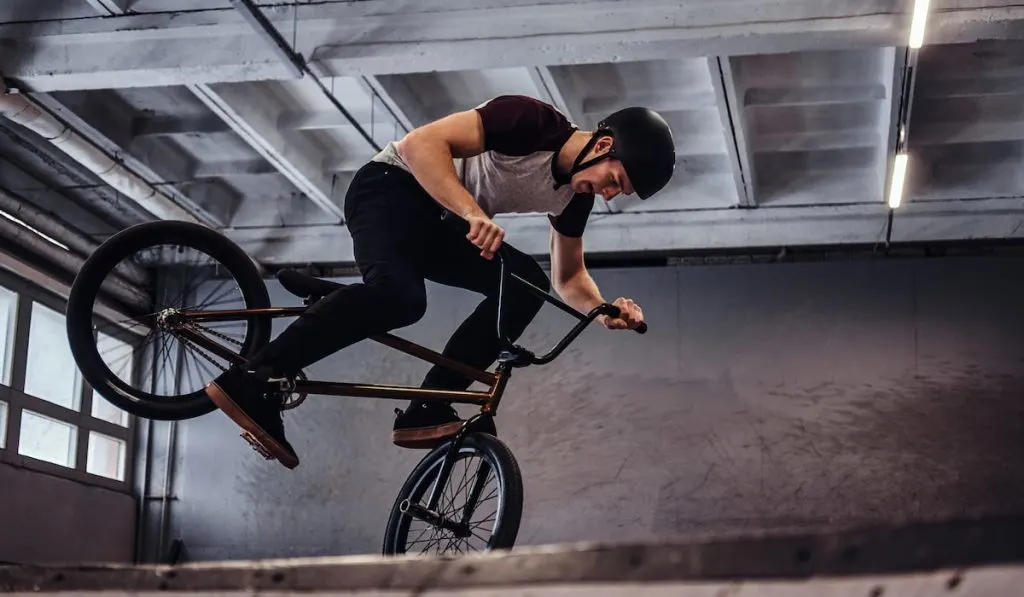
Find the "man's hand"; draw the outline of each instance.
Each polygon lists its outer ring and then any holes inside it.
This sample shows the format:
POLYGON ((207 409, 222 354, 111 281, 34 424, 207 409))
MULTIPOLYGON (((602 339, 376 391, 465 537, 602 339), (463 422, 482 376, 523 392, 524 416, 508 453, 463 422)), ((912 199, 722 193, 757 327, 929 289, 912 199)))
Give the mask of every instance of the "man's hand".
POLYGON ((620 308, 620 314, 618 318, 613 318, 603 315, 598 317, 599 322, 608 329, 616 330, 623 329, 635 329, 643 320, 643 313, 641 308, 631 299, 619 297, 612 304, 620 308))
POLYGON ((495 253, 500 247, 504 239, 505 231, 491 219, 485 215, 469 215, 465 218, 469 224, 470 230, 467 235, 467 239, 476 246, 481 249, 481 256, 489 260, 492 259, 495 253))

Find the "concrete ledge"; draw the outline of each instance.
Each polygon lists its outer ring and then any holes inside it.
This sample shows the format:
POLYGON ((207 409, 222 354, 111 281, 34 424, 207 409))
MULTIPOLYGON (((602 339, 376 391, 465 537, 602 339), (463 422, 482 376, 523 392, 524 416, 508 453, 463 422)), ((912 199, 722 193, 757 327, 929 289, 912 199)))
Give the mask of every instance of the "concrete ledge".
POLYGON ((0 590, 23 595, 62 592, 108 592, 143 596, 149 593, 315 593, 375 595, 437 594, 492 595, 647 594, 645 587, 660 595, 678 594, 723 595, 761 594, 771 586, 773 595, 833 594, 854 595, 932 594, 957 588, 960 595, 969 587, 986 595, 1000 595, 1014 587, 1017 595, 1024 585, 1024 517, 1003 517, 835 530, 821 533, 783 532, 675 542, 612 545, 590 544, 527 548, 455 558, 423 557, 385 558, 364 556, 200 563, 172 566, 17 566, 0 568, 0 590))

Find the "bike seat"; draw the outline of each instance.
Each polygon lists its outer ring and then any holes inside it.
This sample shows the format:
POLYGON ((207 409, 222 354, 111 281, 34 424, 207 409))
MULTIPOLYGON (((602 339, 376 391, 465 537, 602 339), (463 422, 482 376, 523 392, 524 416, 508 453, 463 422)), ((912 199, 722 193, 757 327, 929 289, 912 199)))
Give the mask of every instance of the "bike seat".
POLYGON ((320 298, 345 285, 301 273, 295 270, 282 270, 277 273, 277 278, 285 290, 301 298, 320 298))

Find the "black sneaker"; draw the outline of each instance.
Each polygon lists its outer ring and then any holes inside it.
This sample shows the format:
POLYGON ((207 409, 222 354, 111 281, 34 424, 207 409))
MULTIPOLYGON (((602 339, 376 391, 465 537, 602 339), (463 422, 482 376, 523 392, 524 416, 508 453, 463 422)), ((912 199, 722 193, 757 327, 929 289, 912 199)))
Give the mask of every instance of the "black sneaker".
POLYGON ((425 402, 418 405, 412 405, 403 411, 396 409, 396 417, 393 430, 393 443, 400 447, 415 449, 431 449, 452 437, 459 431, 463 423, 457 412, 449 405, 441 403, 429 403, 425 402))
POLYGON ((281 408, 281 397, 271 384, 262 381, 252 374, 233 367, 206 386, 206 393, 217 406, 233 421, 243 429, 242 436, 259 452, 268 459, 275 458, 288 468, 293 469, 299 464, 299 460, 292 447, 285 437, 281 408))

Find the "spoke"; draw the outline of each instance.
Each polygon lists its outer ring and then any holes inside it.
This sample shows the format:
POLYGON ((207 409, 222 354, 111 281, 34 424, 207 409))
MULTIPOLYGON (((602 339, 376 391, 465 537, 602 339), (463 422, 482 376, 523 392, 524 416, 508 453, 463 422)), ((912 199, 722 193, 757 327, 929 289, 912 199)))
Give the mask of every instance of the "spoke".
POLYGON ((463 462, 463 479, 456 491, 457 494, 462 492, 468 487, 469 482, 472 478, 468 476, 469 467, 468 463, 465 459, 463 462))
MULTIPOLYGON (((424 530, 420 532, 416 539, 413 543, 417 543, 424 534, 432 528, 430 525, 425 525, 424 530)), ((413 521, 418 521, 417 519, 413 519, 413 521)))
POLYGON ((231 285, 226 282, 223 283, 226 287, 226 291, 219 294, 215 297, 211 298, 208 296, 207 300, 202 302, 197 306, 193 308, 197 310, 216 305, 223 304, 227 302, 225 299, 232 294, 237 287, 237 285, 231 285))
POLYGON ((494 499, 497 497, 498 489, 500 489, 496 486, 493 491, 489 494, 487 495, 489 496, 478 501, 478 504, 481 504, 492 499, 494 499))
MULTIPOLYGON (((214 286, 206 296, 202 299, 198 301, 198 305, 200 306, 204 305, 209 304, 213 295, 220 286, 214 286)), ((227 282, 223 282, 222 284, 227 284, 227 282)), ((198 308, 200 307, 195 307, 198 308)))
MULTIPOLYGON (((185 269, 178 269, 183 279, 188 271, 198 272, 186 281, 182 281, 181 291, 174 298, 169 306, 177 306, 189 293, 189 292, 193 287, 193 283, 203 271, 204 268, 193 268, 185 269)), ((177 264, 171 266, 172 270, 174 269, 177 264)), ((197 260, 195 265, 199 265, 197 260)))
POLYGON ((188 377, 189 383, 189 388, 195 387, 194 386, 193 373, 192 360, 187 360, 185 367, 188 377))
POLYGON ((161 367, 159 370, 162 375, 166 370, 166 366, 170 365, 171 358, 171 350, 170 345, 172 340, 176 339, 172 337, 168 337, 161 343, 162 351, 162 358, 160 359, 161 367))
POLYGON ((479 528, 483 525, 487 523, 496 521, 497 512, 495 512, 487 518, 470 524, 470 528, 479 528))
POLYGON ((448 542, 444 549, 443 553, 447 553, 450 548, 458 541, 458 538, 453 534, 452 534, 450 539, 448 539, 448 542))
POLYGON ((124 329, 130 330, 136 327, 151 327, 139 321, 139 319, 150 317, 153 317, 157 314, 148 314, 134 318, 128 318, 117 321, 108 321, 104 320, 100 325, 95 326, 96 331, 110 335, 106 331, 113 329, 119 330, 124 329))

